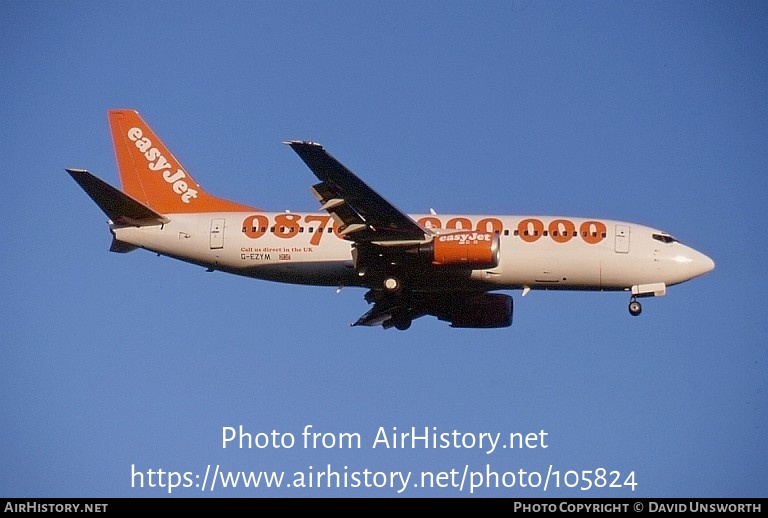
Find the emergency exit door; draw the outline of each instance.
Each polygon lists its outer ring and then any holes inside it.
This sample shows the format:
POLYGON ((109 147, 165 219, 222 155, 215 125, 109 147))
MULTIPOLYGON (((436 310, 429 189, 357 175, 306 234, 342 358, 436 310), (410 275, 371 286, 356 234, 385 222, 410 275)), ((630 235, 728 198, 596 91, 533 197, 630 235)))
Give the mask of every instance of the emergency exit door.
POLYGON ((225 218, 216 218, 211 220, 210 233, 210 249, 222 249, 224 245, 224 238, 225 218))

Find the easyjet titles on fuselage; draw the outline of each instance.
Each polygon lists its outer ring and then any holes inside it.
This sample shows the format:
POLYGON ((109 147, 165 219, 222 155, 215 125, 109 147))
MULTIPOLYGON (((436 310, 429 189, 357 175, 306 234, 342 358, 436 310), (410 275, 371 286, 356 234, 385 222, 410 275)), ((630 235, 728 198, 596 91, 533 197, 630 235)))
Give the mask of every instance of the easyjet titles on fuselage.
MULTIPOLYGON (((311 236, 310 244, 319 245, 326 229, 340 239, 345 239, 338 226, 329 215, 289 213, 262 213, 250 215, 243 220, 242 231, 249 239, 257 239, 268 233, 283 239, 290 239, 303 232, 306 225, 311 236)), ((607 226, 604 222, 596 220, 583 221, 578 226, 570 219, 556 218, 546 223, 536 217, 527 217, 520 220, 514 228, 514 235, 525 242, 532 243, 546 237, 561 245, 579 237, 585 244, 598 244, 607 237, 607 226)), ((479 217, 475 222, 466 216, 448 218, 445 223, 437 216, 423 216, 416 221, 428 229, 441 229, 454 232, 441 235, 438 240, 442 242, 456 241, 462 242, 492 241, 492 234, 508 235, 510 231, 499 217, 479 217)))

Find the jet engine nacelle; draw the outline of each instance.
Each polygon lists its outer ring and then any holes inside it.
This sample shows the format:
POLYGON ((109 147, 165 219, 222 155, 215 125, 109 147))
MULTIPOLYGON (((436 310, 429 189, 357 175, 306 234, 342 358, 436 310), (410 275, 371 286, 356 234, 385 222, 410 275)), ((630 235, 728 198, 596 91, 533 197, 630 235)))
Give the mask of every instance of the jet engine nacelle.
POLYGON ((441 320, 450 322, 450 326, 454 328, 494 328, 507 327, 512 324, 513 310, 513 304, 512 297, 506 294, 490 293, 484 293, 476 296, 467 298, 462 305, 444 309, 440 314, 435 315, 441 320))
POLYGON ((432 264, 437 265, 463 266, 477 268, 493 268, 499 265, 500 239, 498 233, 471 231, 467 230, 442 234, 435 236, 432 242, 432 264))

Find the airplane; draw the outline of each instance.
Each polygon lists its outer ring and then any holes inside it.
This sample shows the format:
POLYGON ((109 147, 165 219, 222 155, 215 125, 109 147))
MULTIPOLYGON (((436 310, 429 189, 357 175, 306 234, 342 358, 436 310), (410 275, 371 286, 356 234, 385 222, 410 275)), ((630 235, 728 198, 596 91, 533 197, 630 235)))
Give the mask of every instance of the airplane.
POLYGON ((626 291, 630 296, 629 311, 634 317, 642 313, 639 298, 665 295, 667 288, 713 271, 713 260, 661 230, 633 223, 606 219, 557 216, 520 216, 441 214, 408 215, 394 206, 315 142, 298 140, 285 141, 319 180, 310 190, 322 205, 317 212, 270 212, 208 194, 193 178, 135 110, 121 109, 107 111, 122 189, 118 189, 83 169, 65 169, 109 219, 112 252, 126 253, 140 248, 208 269, 252 278, 302 285, 366 288, 365 299, 372 307, 351 326, 377 326, 407 330, 416 318, 431 315, 455 328, 502 328, 512 325, 513 297, 498 291, 521 290, 524 297, 530 290, 626 291))

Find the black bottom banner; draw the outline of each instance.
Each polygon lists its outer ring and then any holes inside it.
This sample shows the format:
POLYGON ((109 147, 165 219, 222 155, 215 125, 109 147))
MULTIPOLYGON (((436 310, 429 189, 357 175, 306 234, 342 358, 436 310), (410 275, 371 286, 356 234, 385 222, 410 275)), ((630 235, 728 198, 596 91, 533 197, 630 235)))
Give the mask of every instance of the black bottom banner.
MULTIPOLYGON (((526 513, 585 513, 595 512, 606 513, 734 513, 759 513, 765 508, 766 498, 599 498, 548 499, 540 498, 446 498, 452 500, 451 510, 460 510, 462 502, 468 502, 473 512, 477 511, 478 500, 485 500, 503 505, 503 512, 526 513)), ((12 498, 0 499, 0 506, 5 514, 16 513, 109 513, 167 511, 190 511, 205 512, 240 511, 258 503, 262 498, 168 498, 12 498)), ((377 508, 384 500, 395 505, 400 498, 284 498, 299 507, 311 502, 314 510, 325 500, 338 505, 338 500, 360 501, 377 500, 377 508)), ((437 498, 407 498, 409 507, 413 511, 412 505, 419 501, 430 502, 430 510, 434 510, 433 503, 437 498)))

